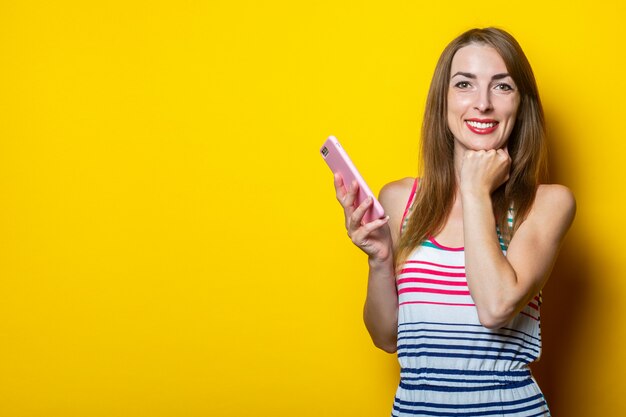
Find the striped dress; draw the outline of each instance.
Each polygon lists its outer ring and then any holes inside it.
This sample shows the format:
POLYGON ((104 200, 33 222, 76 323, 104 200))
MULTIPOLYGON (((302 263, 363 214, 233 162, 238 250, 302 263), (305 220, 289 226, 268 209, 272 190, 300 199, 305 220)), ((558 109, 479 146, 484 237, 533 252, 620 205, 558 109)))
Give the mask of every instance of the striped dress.
MULTIPOLYGON (((541 341, 539 316, 540 294, 531 301, 520 313, 501 329, 491 330, 481 326, 466 280, 463 248, 448 248, 430 238, 413 251, 397 276, 399 302, 398 323, 398 357, 401 368, 401 377, 393 405, 392 416, 513 416, 518 417, 549 416, 549 410, 542 394, 532 376, 528 365, 540 357, 541 341)), ((415 196, 415 184, 403 220, 403 230, 415 196)), ((502 250, 506 255, 506 249, 501 239, 502 250)))

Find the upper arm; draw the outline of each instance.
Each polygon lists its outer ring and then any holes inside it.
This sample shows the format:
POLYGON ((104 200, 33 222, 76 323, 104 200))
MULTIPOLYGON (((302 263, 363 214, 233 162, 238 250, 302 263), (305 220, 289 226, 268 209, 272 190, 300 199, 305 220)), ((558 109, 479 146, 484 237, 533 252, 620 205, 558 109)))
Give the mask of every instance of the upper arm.
POLYGON ((393 242, 395 245, 399 236, 400 226, 406 205, 410 197, 411 191, 415 178, 406 178, 395 181, 385 185, 381 190, 378 198, 386 214, 390 217, 389 221, 389 225, 393 242))
POLYGON ((525 305, 545 285, 563 239, 574 219, 576 208, 574 196, 568 188, 560 185, 541 185, 538 190, 533 206, 527 217, 517 230, 509 245, 507 252, 507 259, 514 270, 520 287, 519 298, 519 306, 525 305))

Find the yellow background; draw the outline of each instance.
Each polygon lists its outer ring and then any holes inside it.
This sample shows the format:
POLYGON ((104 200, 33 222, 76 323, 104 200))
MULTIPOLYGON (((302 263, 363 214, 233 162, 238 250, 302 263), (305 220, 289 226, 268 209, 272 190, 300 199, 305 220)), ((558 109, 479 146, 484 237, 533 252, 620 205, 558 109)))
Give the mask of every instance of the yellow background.
POLYGON ((373 348, 360 318, 366 283, 366 259, 346 238, 340 206, 335 202, 330 173, 317 152, 326 135, 336 134, 375 191, 391 180, 417 174, 418 138, 425 96, 437 57, 448 41, 469 27, 495 25, 509 30, 522 44, 534 68, 548 118, 553 180, 569 185, 577 197, 579 212, 543 298, 544 359, 534 368, 555 416, 617 415, 623 410, 626 291, 624 256, 624 55, 626 10, 620 1, 429 2, 245 1, 1 1, 0 10, 0 417, 148 416, 388 416, 399 375, 395 357, 373 348))

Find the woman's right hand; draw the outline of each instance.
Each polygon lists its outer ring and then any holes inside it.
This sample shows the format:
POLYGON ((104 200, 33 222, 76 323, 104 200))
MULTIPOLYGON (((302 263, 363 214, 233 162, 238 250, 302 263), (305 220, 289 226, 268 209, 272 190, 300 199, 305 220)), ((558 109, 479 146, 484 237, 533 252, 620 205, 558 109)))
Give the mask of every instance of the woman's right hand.
POLYGON ((362 223, 364 215, 373 204, 373 200, 370 196, 358 206, 354 206, 359 189, 358 184, 355 180, 348 186, 344 185, 343 179, 340 174, 335 174, 334 179, 334 183, 337 199, 344 209, 345 225, 349 236, 354 244, 369 256, 371 260, 382 261, 389 260, 392 255, 392 240, 388 224, 389 216, 366 223, 362 223))

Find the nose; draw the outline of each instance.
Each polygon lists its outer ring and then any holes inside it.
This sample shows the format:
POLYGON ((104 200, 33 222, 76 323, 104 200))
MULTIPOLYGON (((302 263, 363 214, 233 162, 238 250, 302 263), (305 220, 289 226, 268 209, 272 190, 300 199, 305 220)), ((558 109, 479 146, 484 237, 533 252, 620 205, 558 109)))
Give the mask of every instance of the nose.
POLYGON ((474 107, 479 111, 484 113, 489 111, 493 109, 490 93, 489 89, 480 89, 476 94, 476 99, 474 107))

